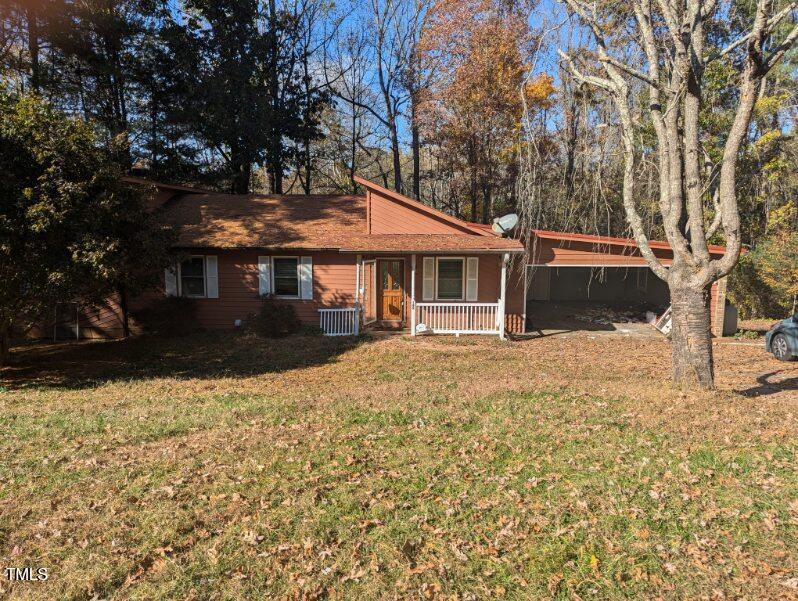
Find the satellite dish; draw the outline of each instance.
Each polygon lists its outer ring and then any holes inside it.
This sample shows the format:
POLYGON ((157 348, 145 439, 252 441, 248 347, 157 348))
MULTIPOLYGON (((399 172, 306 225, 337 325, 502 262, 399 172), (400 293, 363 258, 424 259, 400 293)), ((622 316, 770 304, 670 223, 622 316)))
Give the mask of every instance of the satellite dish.
POLYGON ((512 213, 499 218, 495 218, 493 222, 492 229, 494 232, 501 235, 508 234, 515 228, 519 220, 518 214, 512 213))

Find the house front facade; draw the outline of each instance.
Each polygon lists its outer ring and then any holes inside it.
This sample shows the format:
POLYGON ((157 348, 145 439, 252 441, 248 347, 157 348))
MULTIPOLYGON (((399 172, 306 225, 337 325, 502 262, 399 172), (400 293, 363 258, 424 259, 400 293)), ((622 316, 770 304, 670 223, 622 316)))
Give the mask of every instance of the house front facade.
MULTIPOLYGON (((327 335, 357 334, 365 328, 397 330, 413 334, 488 334, 500 336, 524 332, 524 283, 521 269, 511 267, 511 257, 524 254, 523 244, 457 219, 366 180, 357 179, 366 190, 365 196, 235 195, 214 193, 156 184, 157 212, 176 230, 175 265, 164 273, 163 295, 193 298, 199 327, 226 330, 243 326, 248 318, 258 312, 264 295, 293 306, 302 322, 320 327, 327 335)), ((84 318, 84 332, 92 325, 84 318)))

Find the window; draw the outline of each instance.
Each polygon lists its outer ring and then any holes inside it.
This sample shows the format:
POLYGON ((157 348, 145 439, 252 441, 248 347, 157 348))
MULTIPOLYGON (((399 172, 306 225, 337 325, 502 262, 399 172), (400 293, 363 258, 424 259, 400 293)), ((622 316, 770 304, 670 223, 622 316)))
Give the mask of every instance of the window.
POLYGON ((278 257, 273 259, 273 274, 274 282, 273 293, 275 296, 299 298, 299 272, 298 265, 299 261, 297 257, 278 257))
POLYGON ((464 262, 462 258, 439 258, 437 265, 437 298, 440 300, 462 300, 463 296, 464 262))
POLYGON ((181 296, 188 297, 205 297, 206 293, 205 288, 205 262, 204 257, 192 257, 182 262, 180 266, 180 274, 181 296))

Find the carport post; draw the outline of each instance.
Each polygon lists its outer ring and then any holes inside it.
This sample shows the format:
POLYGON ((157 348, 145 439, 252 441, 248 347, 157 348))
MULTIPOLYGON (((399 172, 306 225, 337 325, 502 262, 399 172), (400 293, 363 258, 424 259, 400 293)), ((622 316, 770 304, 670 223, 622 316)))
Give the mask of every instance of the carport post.
POLYGON ((355 294, 354 298, 355 300, 354 304, 355 308, 355 327, 354 325, 355 335, 359 335, 361 315, 360 309, 361 305, 360 300, 363 292, 361 286, 361 277, 362 255, 356 255, 356 279, 355 294))
POLYGON ((499 333, 500 339, 505 340, 505 306, 507 271, 507 266, 509 259, 509 253, 504 253, 502 257, 502 262, 499 305, 499 333))

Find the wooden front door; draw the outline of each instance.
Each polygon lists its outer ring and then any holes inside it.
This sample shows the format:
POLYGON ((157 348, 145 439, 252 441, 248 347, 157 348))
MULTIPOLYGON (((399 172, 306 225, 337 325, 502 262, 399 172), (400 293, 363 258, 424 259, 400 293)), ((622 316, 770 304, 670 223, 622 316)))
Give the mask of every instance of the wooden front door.
POLYGON ((378 261, 379 269, 379 296, 378 303, 379 317, 380 321, 399 322, 404 321, 404 293, 403 274, 404 262, 400 259, 387 259, 378 261))

